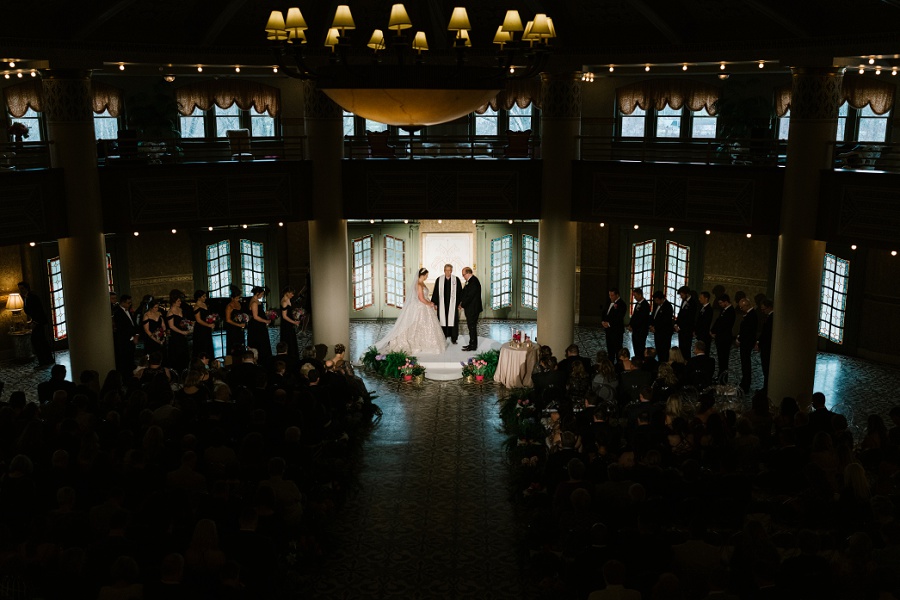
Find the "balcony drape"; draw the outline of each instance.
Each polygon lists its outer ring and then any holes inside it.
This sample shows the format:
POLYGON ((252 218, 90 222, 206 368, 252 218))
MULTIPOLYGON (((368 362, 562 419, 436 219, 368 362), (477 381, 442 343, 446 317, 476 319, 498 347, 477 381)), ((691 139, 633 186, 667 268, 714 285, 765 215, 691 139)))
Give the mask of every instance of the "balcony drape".
POLYGON ((94 113, 101 114, 108 109, 110 117, 119 118, 123 105, 122 90, 111 85, 97 81, 91 81, 92 95, 92 109, 94 113))
POLYGON ((676 110, 686 106, 692 111, 698 111, 705 108, 710 115, 716 115, 717 111, 716 104, 720 94, 719 87, 690 79, 648 79, 619 87, 616 91, 618 108, 622 114, 628 115, 633 113, 635 107, 640 107, 643 111, 652 108, 658 111, 664 109, 667 105, 676 110))
POLYGON ((10 86, 4 89, 4 93, 8 110, 11 115, 16 118, 22 118, 30 108, 37 112, 42 112, 42 86, 41 79, 35 79, 10 86))
POLYGON ((269 115, 275 117, 280 113, 280 89, 253 81, 237 79, 221 79, 201 82, 178 87, 175 91, 179 112, 185 116, 190 116, 197 107, 205 111, 211 109, 214 105, 225 110, 236 103, 240 109, 245 110, 253 108, 259 115, 268 111, 269 115))
POLYGON ((493 111, 510 110, 514 105, 522 109, 526 108, 532 103, 540 109, 540 100, 541 82, 539 78, 529 78, 520 80, 507 80, 505 89, 501 90, 492 100, 476 109, 476 114, 484 114, 490 107, 493 111))
MULTIPOLYGON (((888 80, 880 80, 870 77, 853 74, 845 74, 842 81, 842 102, 848 102, 851 107, 858 110, 862 109, 868 105, 876 115, 884 115, 892 109, 895 95, 895 85, 888 80)), ((775 94, 775 108, 777 117, 784 117, 790 108, 791 102, 791 86, 787 86, 776 89, 775 94)))

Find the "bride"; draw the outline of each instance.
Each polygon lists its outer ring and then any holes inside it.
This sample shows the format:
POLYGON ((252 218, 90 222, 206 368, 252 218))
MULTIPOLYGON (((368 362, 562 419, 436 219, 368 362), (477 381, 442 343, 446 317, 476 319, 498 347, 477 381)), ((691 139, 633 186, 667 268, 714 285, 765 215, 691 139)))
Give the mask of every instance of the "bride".
POLYGON ((402 351, 410 355, 421 354, 442 354, 446 348, 446 339, 435 314, 435 305, 427 298, 425 282, 429 271, 422 267, 418 272, 417 279, 409 293, 410 300, 403 307, 392 329, 374 345, 380 353, 402 351))

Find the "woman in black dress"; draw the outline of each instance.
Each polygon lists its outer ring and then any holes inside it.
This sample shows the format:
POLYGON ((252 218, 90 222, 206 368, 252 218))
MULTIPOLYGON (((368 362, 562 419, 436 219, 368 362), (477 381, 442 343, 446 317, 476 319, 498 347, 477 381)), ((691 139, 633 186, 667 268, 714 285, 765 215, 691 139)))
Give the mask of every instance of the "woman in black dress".
POLYGON ((169 341, 168 366, 180 373, 186 369, 189 363, 189 351, 188 336, 190 332, 185 325, 186 320, 183 311, 183 293, 179 290, 171 290, 170 295, 170 308, 166 317, 166 321, 170 334, 169 341))
POLYGON ((247 345, 257 350, 257 360, 262 363, 272 355, 271 345, 268 333, 268 327, 271 322, 266 313, 263 307, 262 302, 269 288, 256 286, 252 288, 249 309, 250 320, 248 326, 247 345))
POLYGON ((239 322, 234 319, 239 315, 247 316, 241 310, 241 301, 240 290, 236 287, 232 287, 230 293, 231 299, 225 310, 226 351, 227 356, 232 354, 245 347, 245 340, 244 336, 245 332, 246 322, 239 322))
POLYGON ((165 332, 166 326, 159 310, 159 301, 154 298, 150 298, 147 303, 141 318, 140 336, 144 346, 145 354, 150 354, 154 352, 164 353, 164 348, 165 338, 160 339, 161 334, 156 332, 165 332))
POLYGON ((210 312, 206 302, 208 293, 204 290, 197 290, 194 294, 195 303, 194 301, 193 317, 195 322, 194 326, 192 352, 192 358, 197 359, 199 355, 204 354, 211 359, 214 355, 213 342, 213 331, 215 327, 215 322, 211 323, 206 322, 210 312))
POLYGON ((280 329, 280 342, 287 344, 287 352, 289 356, 299 358, 299 352, 296 328, 299 324, 299 321, 294 319, 292 314, 294 309, 292 304, 292 300, 295 294, 295 289, 289 286, 283 289, 280 307, 281 316, 280 329))

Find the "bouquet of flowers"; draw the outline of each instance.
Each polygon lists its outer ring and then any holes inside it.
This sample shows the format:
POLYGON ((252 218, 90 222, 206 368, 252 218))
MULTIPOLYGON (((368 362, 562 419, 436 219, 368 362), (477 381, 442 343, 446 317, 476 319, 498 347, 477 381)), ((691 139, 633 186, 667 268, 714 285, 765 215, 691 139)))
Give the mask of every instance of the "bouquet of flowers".
POLYGON ((247 324, 249 321, 249 315, 241 312, 242 313, 232 313, 232 321, 236 323, 243 324, 247 324))
POLYGON ((466 362, 461 361, 460 364, 462 367, 462 377, 466 377, 473 376, 475 373, 473 364, 474 358, 468 358, 470 359, 466 362))
POLYGON ((302 308, 296 308, 291 311, 291 318, 296 321, 299 321, 304 315, 305 317, 305 310, 302 308))
POLYGON ((153 336, 160 344, 164 344, 168 336, 168 331, 160 328, 153 332, 153 336))
POLYGON ((187 334, 192 334, 194 329, 195 322, 192 320, 183 319, 181 323, 181 328, 189 333, 187 334))
POLYGON ((23 123, 19 122, 13 122, 8 128, 8 135, 14 136, 17 140, 23 138, 29 138, 29 127, 23 123))
POLYGON ((266 316, 269 321, 273 321, 277 319, 278 317, 278 313, 274 310, 269 310, 267 311, 266 316))
POLYGON ((485 360, 477 359, 473 359, 471 364, 475 375, 485 375, 488 369, 487 368, 488 364, 485 360))
POLYGON ((205 322, 209 324, 215 324, 219 319, 219 315, 214 313, 211 313, 206 317, 205 322))
POLYGON ((399 366, 398 369, 402 375, 407 375, 411 376, 415 374, 415 371, 417 366, 415 362, 407 358, 405 363, 399 366))

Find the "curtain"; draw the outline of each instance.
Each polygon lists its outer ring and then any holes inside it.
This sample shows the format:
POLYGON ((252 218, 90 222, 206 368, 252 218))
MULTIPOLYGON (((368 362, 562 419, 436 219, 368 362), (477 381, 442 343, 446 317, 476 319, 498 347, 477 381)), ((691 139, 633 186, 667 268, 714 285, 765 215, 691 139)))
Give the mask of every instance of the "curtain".
POLYGON ((715 104, 719 97, 720 91, 716 86, 689 79, 650 79, 622 86, 617 89, 617 101, 619 110, 624 114, 628 115, 633 113, 635 107, 640 107, 643 111, 653 107, 658 111, 664 109, 667 104, 677 110, 686 105, 691 111, 698 111, 705 108, 710 115, 715 115, 717 111, 715 104))
MULTIPOLYGON (((880 80, 854 74, 845 74, 843 78, 841 94, 842 103, 846 101, 853 108, 859 110, 869 105, 876 115, 884 115, 893 108, 895 85, 887 80, 880 80)), ((782 88, 778 88, 775 93, 776 113, 777 117, 784 117, 791 105, 792 91, 790 85, 782 88)))
POLYGON ((475 110, 476 114, 484 114, 489 106, 493 111, 504 110, 510 110, 514 105, 522 109, 526 108, 533 103, 540 109, 541 79, 536 77, 518 80, 513 79, 507 80, 505 89, 501 90, 493 99, 475 110))
POLYGON ((94 113, 101 114, 108 109, 110 117, 120 117, 123 102, 122 99, 122 90, 108 84, 97 81, 91 81, 92 95, 92 108, 94 113))
POLYGON ((188 117, 197 107, 205 111, 211 109, 214 105, 225 110, 236 103, 241 110, 248 110, 252 107, 259 115, 267 111, 272 117, 277 116, 280 111, 280 89, 253 81, 238 79, 224 79, 199 82, 180 87, 175 90, 179 113, 188 117))
POLYGON ((42 112, 42 85, 41 80, 37 78, 33 78, 32 80, 10 86, 5 88, 4 92, 9 113, 16 118, 22 118, 30 108, 37 112, 42 112))

